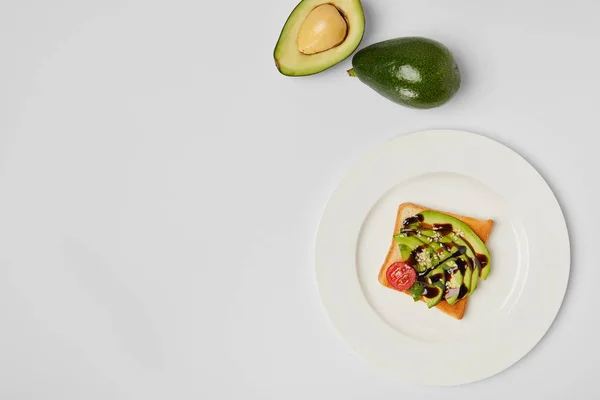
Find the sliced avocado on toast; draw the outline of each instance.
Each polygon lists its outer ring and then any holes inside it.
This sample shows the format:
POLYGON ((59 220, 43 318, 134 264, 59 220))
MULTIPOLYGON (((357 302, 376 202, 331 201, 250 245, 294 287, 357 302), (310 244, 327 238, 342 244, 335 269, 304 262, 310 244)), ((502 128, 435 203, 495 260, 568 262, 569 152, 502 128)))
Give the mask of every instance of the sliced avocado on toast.
POLYGON ((480 238, 473 231, 467 224, 454 217, 434 211, 428 210, 419 213, 423 218, 422 224, 434 226, 443 226, 448 224, 452 226, 452 232, 457 236, 452 238, 454 239, 461 238, 468 242, 470 250, 473 251, 475 257, 478 259, 481 266, 481 278, 486 280, 490 272, 491 267, 489 250, 480 238))
POLYGON ((421 296, 430 309, 444 299, 452 306, 459 300, 472 294, 477 287, 480 275, 488 275, 490 270, 489 251, 483 242, 468 225, 456 218, 434 211, 423 211, 413 217, 404 220, 399 234, 394 235, 394 239, 399 247, 403 261, 414 268, 417 273, 417 279, 413 285, 408 291, 416 302, 421 296))
POLYGON ((439 213, 446 223, 434 223, 435 218, 428 218, 429 223, 425 222, 425 216, 431 212, 429 208, 413 203, 407 202, 399 205, 394 230, 394 237, 384 261, 379 271, 378 280, 385 287, 397 290, 410 296, 416 301, 421 301, 458 320, 463 318, 469 302, 470 295, 474 292, 479 276, 475 259, 479 260, 481 266, 489 268, 489 251, 485 248, 484 254, 478 252, 465 234, 458 224, 453 224, 454 220, 446 217, 452 217, 467 225, 484 244, 488 239, 494 223, 493 219, 481 219, 460 215, 439 213), (418 265, 416 269, 410 264, 416 262, 416 257, 410 257, 418 253, 430 254, 431 266, 425 269, 418 265), (444 276, 440 275, 438 267, 444 271, 444 276), (452 240, 454 234, 461 239, 452 240), (442 289, 441 282, 446 282, 442 289))

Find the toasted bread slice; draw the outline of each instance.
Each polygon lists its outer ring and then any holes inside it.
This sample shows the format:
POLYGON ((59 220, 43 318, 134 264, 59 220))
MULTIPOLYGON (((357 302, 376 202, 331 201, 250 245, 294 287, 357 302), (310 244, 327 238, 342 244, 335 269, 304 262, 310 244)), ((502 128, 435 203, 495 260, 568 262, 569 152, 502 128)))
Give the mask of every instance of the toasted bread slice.
MULTIPOLYGON (((493 219, 482 220, 445 212, 444 211, 434 210, 441 212, 459 219, 471 227, 484 243, 487 241, 493 225, 493 219)), ((402 260, 399 247, 392 238, 392 243, 385 260, 379 272, 379 282, 386 287, 393 289, 387 280, 386 273, 387 268, 393 263, 402 260)), ((431 209, 411 203, 404 203, 399 206, 394 230, 394 234, 399 233, 404 219, 413 216, 422 211, 431 209)), ((462 319, 465 313, 468 300, 468 296, 451 305, 444 300, 436 305, 439 310, 457 319, 462 319)))

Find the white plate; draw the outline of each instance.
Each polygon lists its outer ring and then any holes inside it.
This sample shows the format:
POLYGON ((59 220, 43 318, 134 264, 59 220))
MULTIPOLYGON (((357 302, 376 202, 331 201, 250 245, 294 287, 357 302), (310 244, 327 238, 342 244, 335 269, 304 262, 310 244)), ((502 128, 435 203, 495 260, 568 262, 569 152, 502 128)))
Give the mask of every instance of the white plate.
POLYGON ((321 220, 316 243, 316 276, 323 304, 338 332, 361 357, 411 383, 430 385, 456 385, 483 379, 504 370, 529 352, 545 334, 559 310, 567 285, 570 266, 570 251, 567 227, 558 203, 545 181, 527 161, 510 149, 490 139, 467 132, 438 130, 407 135, 391 141, 365 158, 348 173, 330 199, 321 220), (428 310, 423 302, 414 303, 410 297, 379 285, 377 276, 390 244, 398 205, 403 202, 411 202, 447 211, 495 221, 488 243, 493 263, 490 275, 486 281, 482 281, 470 300, 464 319, 456 320, 435 309, 428 310))

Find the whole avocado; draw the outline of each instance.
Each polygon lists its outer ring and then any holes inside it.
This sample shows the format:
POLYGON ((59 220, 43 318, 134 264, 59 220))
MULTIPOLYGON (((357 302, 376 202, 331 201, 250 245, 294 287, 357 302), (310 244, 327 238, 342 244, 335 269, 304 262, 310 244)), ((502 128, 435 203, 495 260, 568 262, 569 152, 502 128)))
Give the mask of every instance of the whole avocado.
POLYGON ((389 100, 408 107, 425 109, 439 106, 451 99, 461 86, 461 80, 460 71, 450 50, 442 44, 434 40, 421 37, 407 37, 393 39, 373 44, 358 51, 352 59, 353 68, 347 72, 352 76, 356 76, 361 81, 389 100))

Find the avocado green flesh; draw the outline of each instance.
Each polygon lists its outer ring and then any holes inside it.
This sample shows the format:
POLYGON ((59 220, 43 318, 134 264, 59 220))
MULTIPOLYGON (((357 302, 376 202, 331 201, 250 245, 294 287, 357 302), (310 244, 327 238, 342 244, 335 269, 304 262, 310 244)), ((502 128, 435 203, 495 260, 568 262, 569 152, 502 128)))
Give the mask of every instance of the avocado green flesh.
POLYGON ((437 267, 427 274, 427 280, 432 284, 438 282, 442 282, 440 283, 445 284, 446 280, 446 271, 442 266, 438 266, 440 267, 437 267))
POLYGON ((450 274, 450 278, 447 282, 447 288, 446 301, 451 305, 455 304, 459 300, 460 288, 463 282, 463 274, 458 268, 457 262, 453 260, 449 260, 444 264, 444 268, 449 270, 453 270, 455 273, 450 274))
POLYGON ((482 268, 480 273, 483 280, 487 279, 490 272, 491 262, 489 251, 485 244, 483 242, 467 224, 454 217, 434 211, 427 210, 420 213, 423 218, 423 223, 428 225, 441 224, 451 224, 453 228, 454 233, 460 232, 461 233, 456 240, 461 239, 461 237, 470 244, 467 252, 472 249, 475 252, 474 257, 478 254, 484 256, 487 260, 487 264, 482 268))
POLYGON ((412 228, 406 228, 401 230, 401 232, 406 234, 411 231, 416 232, 417 237, 419 237, 431 247, 437 255, 439 260, 443 260, 451 256, 451 252, 450 252, 440 244, 445 243, 452 245, 452 252, 456 251, 456 247, 452 241, 448 240, 443 240, 446 238, 442 238, 439 242, 435 240, 436 235, 436 231, 425 229, 420 229, 413 226, 412 228))
POLYGON ((463 296, 459 295, 459 298, 472 294, 471 286, 472 287, 473 270, 470 263, 468 258, 464 255, 456 259, 457 264, 463 263, 464 269, 465 270, 464 275, 462 286, 464 286, 466 291, 463 296))
POLYGON ((438 304, 442 300, 444 293, 444 286, 441 282, 437 282, 426 286, 423 294, 423 298, 428 308, 431 308, 438 304), (436 295, 429 298, 430 293, 434 293, 436 295))
POLYGON ((455 234, 452 234, 451 237, 444 237, 441 242, 447 241, 452 244, 464 247, 466 250, 465 254, 469 260, 468 267, 472 267, 473 271, 472 272, 471 282, 468 284, 469 290, 468 295, 472 294, 476 288, 480 274, 481 269, 480 267, 480 263, 473 251, 470 244, 464 240, 459 236, 455 234))
POLYGON ((480 276, 481 276, 481 271, 479 267, 478 268, 477 266, 475 271, 473 271, 470 288, 469 289, 469 295, 471 294, 477 289, 480 276))
POLYGON ((395 242, 400 246, 400 250, 402 261, 412 266, 416 271, 420 273, 426 270, 432 266, 436 259, 434 255, 433 249, 424 242, 414 236, 407 236, 403 234, 394 235, 395 242))
POLYGON ((410 107, 423 109, 436 107, 445 103, 453 97, 460 87, 461 79, 459 69, 450 50, 442 44, 430 39, 419 37, 404 37, 385 41, 373 44, 362 49, 355 54, 352 60, 353 69, 347 72, 352 76, 356 76, 361 81, 381 95, 396 103, 410 107))
POLYGON ((480 271, 480 264, 477 255, 485 255, 488 260, 487 266, 489 269, 489 252, 481 240, 467 224, 453 217, 433 211, 423 211, 402 226, 399 234, 393 236, 400 248, 402 260, 413 267, 418 272, 418 279, 408 292, 416 299, 424 292, 423 298, 431 306, 442 300, 437 300, 437 296, 426 296, 428 287, 439 284, 443 284, 443 298, 450 304, 454 304, 460 299, 472 294, 477 287, 480 271))
POLYGON ((339 63, 351 55, 361 42, 364 33, 365 23, 364 13, 360 0, 302 0, 290 14, 281 32, 274 51, 274 57, 276 66, 282 75, 291 76, 306 76, 321 72, 339 63), (336 7, 346 20, 348 29, 346 37, 342 43, 328 50, 316 54, 306 55, 299 51, 297 43, 298 34, 303 22, 312 10, 322 4, 330 4, 336 7))
POLYGON ((420 246, 424 246, 426 244, 420 240, 416 237, 412 236, 407 236, 402 234, 394 235, 394 239, 400 247, 401 256, 403 262, 407 262, 410 257, 410 253, 420 246))
MULTIPOLYGON (((418 246, 422 245, 429 246, 431 249, 435 259, 442 260, 451 256, 451 253, 439 243, 433 240, 432 238, 435 232, 430 230, 410 230, 408 231, 403 229, 400 234, 395 235, 394 237, 397 243, 404 247, 405 251, 411 251, 418 246), (408 232, 419 232, 415 234, 408 232)), ((452 250, 456 250, 455 246, 449 241, 446 243, 453 245, 452 250)), ((403 261, 407 261, 408 257, 404 257, 403 253, 403 261)))
POLYGON ((456 295, 454 295, 448 298, 446 298, 446 301, 449 303, 447 304, 453 305, 459 300, 458 295, 458 289, 456 292, 456 295))
MULTIPOLYGON (((451 268, 448 264, 449 261, 443 262, 446 258, 453 256, 444 249, 446 255, 436 257, 435 249, 443 249, 439 243, 426 241, 428 236, 422 234, 423 241, 416 236, 408 236, 405 234, 401 233, 394 236, 395 241, 399 246, 401 252, 402 260, 413 266, 416 271, 421 274, 428 270, 428 265, 421 265, 417 263, 414 255, 417 251, 426 253, 423 259, 430 263, 429 272, 422 276, 409 288, 407 292, 412 295, 414 300, 417 301, 422 297, 430 308, 439 303, 444 298, 447 270, 451 268), (429 297, 423 295, 423 293, 431 293, 438 290, 441 292, 439 296, 429 297), (441 284, 441 288, 437 287, 441 284)), ((459 285, 462 283, 462 276, 459 285)))
POLYGON ((422 294, 428 307, 430 308, 438 304, 443 298, 445 290, 446 278, 446 270, 441 266, 434 269, 429 273, 428 273, 426 278, 428 282, 425 286, 422 294), (431 296, 430 297, 430 293, 434 293, 439 291, 439 295, 431 296))

